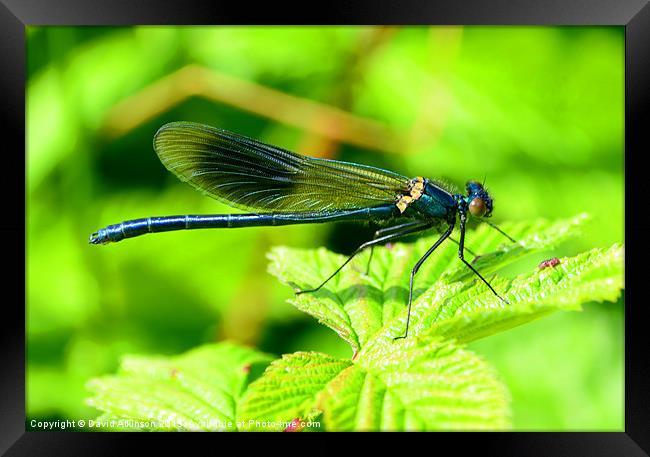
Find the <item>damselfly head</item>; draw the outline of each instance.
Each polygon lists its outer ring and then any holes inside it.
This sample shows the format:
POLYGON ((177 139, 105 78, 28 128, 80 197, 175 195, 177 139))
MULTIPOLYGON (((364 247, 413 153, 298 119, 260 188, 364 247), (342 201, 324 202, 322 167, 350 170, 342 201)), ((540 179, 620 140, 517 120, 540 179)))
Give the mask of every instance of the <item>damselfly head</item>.
POLYGON ((490 217, 492 212, 493 206, 492 199, 481 183, 477 181, 469 181, 466 186, 467 193, 469 204, 469 212, 475 217, 490 217))

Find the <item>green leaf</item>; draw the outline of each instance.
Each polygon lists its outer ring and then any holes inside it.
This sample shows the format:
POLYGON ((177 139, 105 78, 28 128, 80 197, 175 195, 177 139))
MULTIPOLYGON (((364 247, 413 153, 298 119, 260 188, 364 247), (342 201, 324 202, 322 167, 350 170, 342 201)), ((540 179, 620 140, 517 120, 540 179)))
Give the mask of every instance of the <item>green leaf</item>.
POLYGON ((97 428, 101 430, 232 430, 236 429, 236 404, 247 384, 252 365, 269 363, 270 359, 268 355, 229 343, 201 346, 177 357, 152 357, 128 356, 123 359, 118 375, 98 378, 88 382, 88 388, 95 394, 86 402, 105 413, 96 420, 105 422, 97 428))
MULTIPOLYGON (((263 421, 285 424, 293 419, 322 418, 327 430, 459 430, 504 429, 510 425, 509 395, 490 366, 462 347, 464 343, 508 329, 558 310, 578 310, 584 302, 599 300, 615 301, 623 287, 623 247, 615 245, 608 249, 595 249, 571 258, 562 258, 555 267, 535 268, 512 279, 502 277, 490 278, 491 283, 509 302, 501 301, 457 259, 457 246, 447 246, 426 262, 420 271, 415 288, 409 338, 395 341, 405 328, 407 312, 405 308, 410 270, 425 250, 435 242, 434 236, 409 245, 397 244, 391 248, 377 249, 369 275, 364 273, 367 257, 348 268, 316 293, 298 295, 290 302, 334 330, 353 347, 354 354, 351 362, 313 353, 293 354, 270 366, 262 377, 252 384, 244 397, 240 412, 263 421)), ((486 226, 467 234, 467 241, 472 251, 485 253, 473 260, 475 267, 487 275, 531 253, 547 250, 573 234, 587 218, 580 216, 555 222, 541 221, 502 225, 502 229, 520 241, 506 244, 502 235, 486 226)), ((323 250, 276 248, 270 252, 270 271, 283 282, 297 289, 313 288, 344 262, 346 258, 323 250)))
POLYGON ((473 354, 447 341, 431 338, 415 338, 396 344, 377 344, 360 356, 355 366, 356 372, 350 384, 328 392, 327 399, 321 399, 326 427, 337 430, 495 430, 507 428, 510 422, 507 390, 499 380, 492 368, 473 354), (348 397, 341 394, 346 390, 353 394, 348 397), (355 420, 345 420, 349 417, 355 420))
POLYGON ((592 301, 606 301, 615 302, 624 286, 623 279, 623 247, 615 245, 608 249, 597 248, 572 258, 561 258, 558 266, 535 270, 527 274, 520 275, 512 281, 502 280, 494 281, 493 286, 503 290, 507 290, 508 304, 493 299, 489 290, 478 293, 468 288, 439 306, 424 306, 427 310, 414 319, 414 327, 424 332, 455 339, 460 342, 464 343, 509 329, 559 310, 581 310, 581 304, 592 301))
POLYGON ((474 355, 450 343, 431 338, 425 339, 414 338, 392 345, 378 344, 352 362, 317 353, 298 353, 286 356, 272 364, 261 378, 251 384, 239 407, 240 421, 263 430, 282 430, 292 420, 298 418, 308 423, 322 417, 325 430, 458 430, 503 429, 509 425, 508 395, 505 388, 488 365, 474 355))
POLYGON ((238 420, 242 424, 242 428, 250 430, 284 430, 293 419, 312 419, 318 415, 314 410, 318 396, 323 390, 339 373, 352 365, 350 361, 335 358, 328 355, 312 352, 299 352, 281 357, 270 365, 262 377, 252 383, 240 402, 238 420))
MULTIPOLYGON (((339 333, 355 350, 351 361, 316 352, 297 352, 270 363, 263 374, 243 392, 247 379, 244 368, 254 361, 268 362, 268 356, 227 344, 203 347, 175 359, 127 357, 119 375, 95 380, 91 385, 96 394, 89 402, 105 412, 99 419, 107 421, 112 429, 297 430, 498 430, 510 427, 509 393, 491 366, 463 347, 466 342, 502 331, 559 310, 578 310, 585 301, 615 300, 623 287, 623 247, 615 245, 608 249, 594 249, 574 257, 560 259, 554 267, 536 268, 514 278, 498 277, 489 280, 510 302, 504 303, 454 261, 457 255, 455 246, 447 246, 421 268, 422 283, 416 285, 409 338, 394 340, 404 329, 407 312, 404 306, 411 267, 434 240, 424 239, 412 244, 378 249, 368 276, 353 268, 336 277, 318 293, 297 296, 292 303, 339 333)), ((473 250, 486 253, 473 262, 484 273, 496 271, 530 253, 549 248, 572 233, 585 219, 584 215, 564 221, 506 224, 502 228, 521 241, 512 245, 482 228, 467 235, 473 250)), ((313 287, 346 259, 322 249, 305 251, 276 248, 271 253, 271 272, 295 288, 313 287)))
MULTIPOLYGON (((596 300, 614 301, 623 287, 622 247, 616 245, 608 250, 597 249, 570 259, 564 257, 558 267, 525 273, 513 280, 499 277, 487 279, 510 303, 503 303, 464 265, 457 259, 457 246, 447 242, 424 263, 415 279, 410 335, 439 335, 465 342, 504 330, 560 309, 579 309, 581 304, 596 300)), ((376 248, 368 276, 362 273, 367 263, 367 254, 360 256, 317 292, 298 295, 289 301, 299 309, 313 316, 336 332, 351 345, 355 355, 378 338, 392 338, 403 333, 406 323, 409 275, 412 267, 438 237, 426 237, 412 244, 397 244, 390 248, 376 248)), ((467 246, 479 255, 473 263, 476 269, 486 276, 532 253, 550 249, 577 231, 587 218, 585 214, 555 222, 541 221, 503 224, 502 229, 519 241, 514 244, 485 224, 466 235, 467 246)), ((314 288, 347 258, 324 250, 303 250, 278 247, 271 250, 269 271, 284 283, 300 289, 314 288)))
MULTIPOLYGON (((512 237, 517 240, 517 243, 512 243, 495 230, 486 224, 480 225, 477 230, 467 235, 469 246, 475 253, 482 253, 473 261, 473 266, 483 274, 489 274, 528 255, 553 248, 570 237, 578 235, 580 226, 589 220, 589 216, 583 213, 572 218, 559 220, 552 222, 542 219, 535 221, 524 221, 516 223, 506 223, 501 227, 512 237)), ((466 266, 459 262, 455 262, 451 268, 445 272, 447 282, 470 278, 474 275, 466 266)))

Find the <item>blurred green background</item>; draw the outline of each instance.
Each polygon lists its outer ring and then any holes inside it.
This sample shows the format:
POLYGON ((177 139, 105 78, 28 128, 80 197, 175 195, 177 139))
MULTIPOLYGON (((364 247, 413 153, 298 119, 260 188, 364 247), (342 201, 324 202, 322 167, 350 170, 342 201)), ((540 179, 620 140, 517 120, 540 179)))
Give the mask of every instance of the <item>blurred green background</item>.
MULTIPOLYGON (((152 149, 153 134, 165 122, 185 120, 215 125, 309 155, 347 160, 387 168, 408 176, 439 177, 461 188, 468 179, 484 180, 495 200, 494 221, 557 218, 588 212, 593 218, 578 235, 554 251, 523 261, 518 268, 529 268, 544 259, 623 241, 624 28, 612 27, 32 27, 28 28, 27 135, 27 419, 94 418, 98 412, 84 404, 86 381, 98 375, 114 372, 123 353, 177 354, 204 343, 231 339, 277 355, 298 350, 314 350, 348 358, 352 351, 333 333, 285 302, 293 294, 267 274, 265 254, 271 246, 327 247, 344 254, 372 236, 372 228, 344 224, 179 232, 150 235, 109 246, 89 246, 87 238, 96 229, 128 219, 164 215, 238 212, 196 192, 164 169, 152 149)), ((495 365, 513 397, 513 428, 520 430, 623 430, 623 298, 618 303, 588 304, 583 312, 559 314, 471 344, 470 348, 495 365)))

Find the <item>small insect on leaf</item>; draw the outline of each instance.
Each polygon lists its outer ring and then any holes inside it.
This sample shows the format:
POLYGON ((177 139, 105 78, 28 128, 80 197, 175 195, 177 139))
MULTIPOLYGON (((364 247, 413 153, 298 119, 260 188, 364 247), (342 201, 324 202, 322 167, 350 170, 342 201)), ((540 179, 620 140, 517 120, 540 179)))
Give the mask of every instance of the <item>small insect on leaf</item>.
POLYGON ((554 267, 560 264, 560 260, 556 257, 553 258, 545 260, 538 265, 538 269, 542 270, 549 267, 554 267))

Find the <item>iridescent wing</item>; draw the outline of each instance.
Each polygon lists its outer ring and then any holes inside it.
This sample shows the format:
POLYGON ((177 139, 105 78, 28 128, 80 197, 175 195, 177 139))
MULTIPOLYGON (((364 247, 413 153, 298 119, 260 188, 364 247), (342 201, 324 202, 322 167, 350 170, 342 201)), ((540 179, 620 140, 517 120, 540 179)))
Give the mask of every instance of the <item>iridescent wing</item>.
POLYGON ((256 212, 289 212, 326 213, 380 206, 396 201, 396 196, 407 193, 410 180, 403 176, 381 169, 353 163, 307 157, 224 130, 200 124, 187 122, 175 122, 162 126, 154 138, 154 148, 164 166, 183 181, 187 182, 200 191, 231 206, 256 212))

